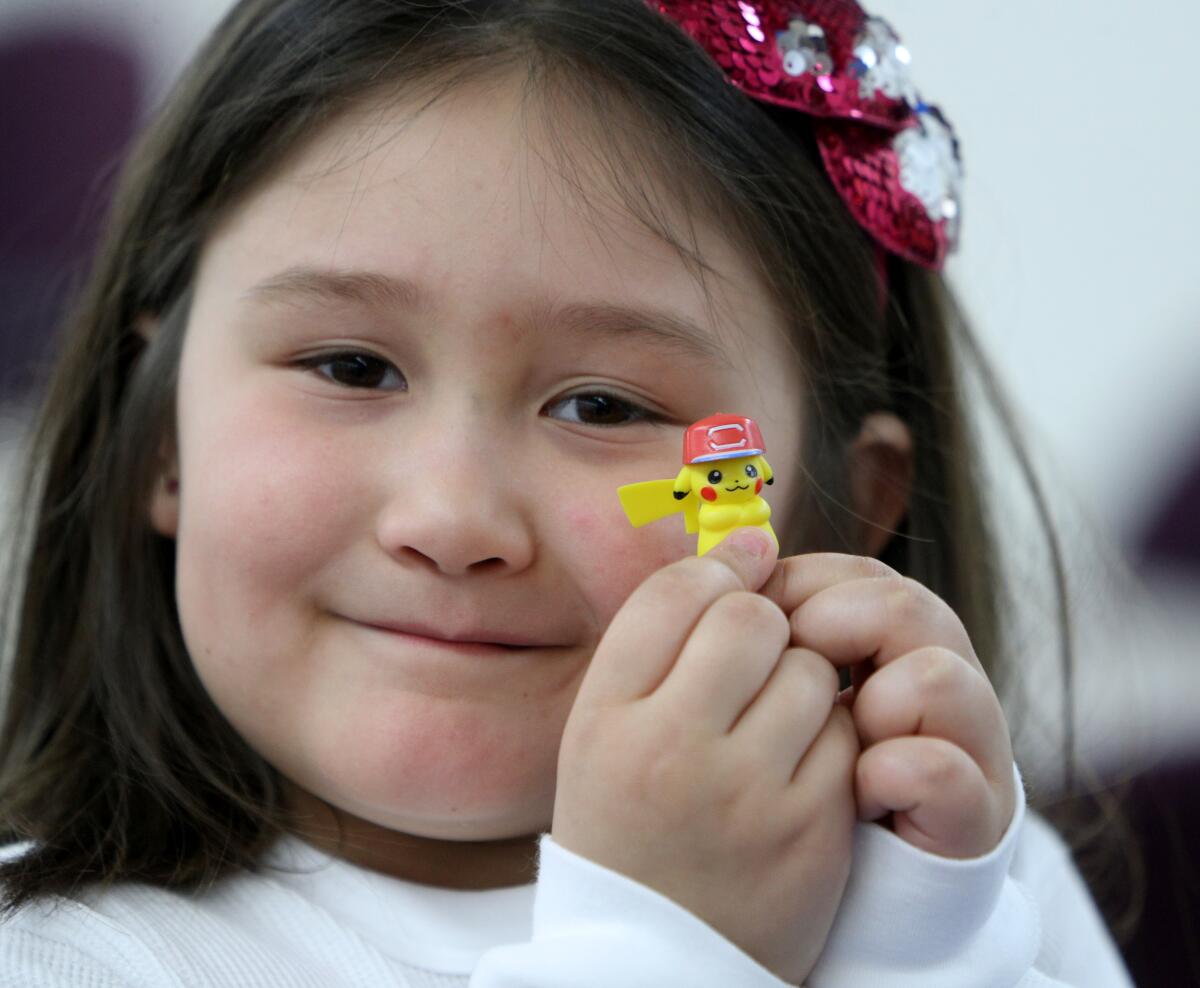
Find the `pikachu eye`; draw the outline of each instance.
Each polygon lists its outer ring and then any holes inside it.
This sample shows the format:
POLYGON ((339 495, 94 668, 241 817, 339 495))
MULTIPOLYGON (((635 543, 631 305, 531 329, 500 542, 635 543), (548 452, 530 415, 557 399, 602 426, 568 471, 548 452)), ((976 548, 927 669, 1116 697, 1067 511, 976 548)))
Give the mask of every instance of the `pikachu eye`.
POLYGON ((712 484, 718 484, 722 479, 722 473, 718 470, 712 470, 708 475, 707 480, 712 484))
POLYGON ((745 468, 745 472, 748 477, 753 478, 757 477, 758 472, 755 466, 751 464, 747 464, 745 468))

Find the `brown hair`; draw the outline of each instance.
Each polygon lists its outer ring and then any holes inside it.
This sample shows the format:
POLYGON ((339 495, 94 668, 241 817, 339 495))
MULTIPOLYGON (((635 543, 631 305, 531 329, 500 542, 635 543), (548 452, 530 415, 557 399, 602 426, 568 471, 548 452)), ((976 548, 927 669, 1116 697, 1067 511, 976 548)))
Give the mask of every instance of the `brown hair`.
MULTIPOLYGON (((93 273, 70 320, 31 436, 19 500, 4 637, 9 680, 0 746, 0 840, 35 839, 31 852, 0 867, 4 909, 15 909, 34 897, 122 879, 196 889, 235 869, 253 869, 260 853, 286 826, 279 774, 238 736, 200 686, 182 639, 174 598, 174 543, 150 529, 146 506, 174 432, 175 384, 197 256, 212 226, 305 135, 367 93, 388 90, 437 98, 461 80, 521 70, 553 130, 555 102, 585 110, 608 134, 596 162, 629 208, 678 249, 701 279, 709 272, 694 240, 679 236, 653 192, 655 176, 675 179, 665 193, 690 216, 704 212, 746 250, 790 322, 806 371, 811 408, 802 454, 809 478, 799 516, 808 522, 783 548, 856 550, 859 525, 848 509, 845 447, 869 412, 891 409, 913 430, 916 457, 910 510, 884 559, 937 592, 958 612, 999 686, 1007 660, 998 617, 1001 585, 963 393, 960 360, 969 359, 991 381, 939 275, 890 258, 887 318, 879 319, 872 248, 824 178, 806 117, 758 105, 735 89, 695 44, 642 0, 463 0, 441 3, 389 0, 242 0, 212 35, 128 162, 93 273), (162 321, 148 343, 137 328, 147 314, 162 321)), ((559 171, 587 199, 590 187, 564 152, 559 171)))

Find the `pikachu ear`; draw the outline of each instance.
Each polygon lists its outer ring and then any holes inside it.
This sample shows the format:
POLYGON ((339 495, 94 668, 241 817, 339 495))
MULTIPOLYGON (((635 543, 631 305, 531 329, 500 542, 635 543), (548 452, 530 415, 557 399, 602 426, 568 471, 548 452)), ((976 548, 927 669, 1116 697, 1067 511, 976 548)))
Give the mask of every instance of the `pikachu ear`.
POLYGON ((769 464, 763 456, 758 457, 761 461, 763 469, 764 481, 767 485, 773 484, 774 479, 772 470, 769 464))
POLYGON ((688 495, 691 491, 691 469, 685 465, 678 474, 675 480, 673 489, 675 498, 679 501, 688 495))

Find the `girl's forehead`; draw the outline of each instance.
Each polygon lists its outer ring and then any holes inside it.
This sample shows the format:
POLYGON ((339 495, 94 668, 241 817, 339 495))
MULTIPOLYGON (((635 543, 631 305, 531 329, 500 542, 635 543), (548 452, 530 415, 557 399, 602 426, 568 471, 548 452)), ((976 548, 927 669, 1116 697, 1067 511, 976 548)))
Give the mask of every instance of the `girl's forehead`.
POLYGON ((201 268, 220 267, 222 282, 245 290, 293 270, 373 272, 413 288, 428 307, 462 306, 470 300, 599 300, 650 303, 706 330, 717 342, 741 346, 747 337, 781 341, 783 321, 762 280, 735 243, 702 216, 686 214, 660 170, 647 166, 638 174, 613 175, 612 157, 594 120, 549 117, 516 78, 456 87, 434 101, 365 97, 307 137, 231 211, 210 237, 201 268), (702 278, 667 238, 628 207, 640 198, 650 204, 654 217, 688 240, 708 266, 702 278))

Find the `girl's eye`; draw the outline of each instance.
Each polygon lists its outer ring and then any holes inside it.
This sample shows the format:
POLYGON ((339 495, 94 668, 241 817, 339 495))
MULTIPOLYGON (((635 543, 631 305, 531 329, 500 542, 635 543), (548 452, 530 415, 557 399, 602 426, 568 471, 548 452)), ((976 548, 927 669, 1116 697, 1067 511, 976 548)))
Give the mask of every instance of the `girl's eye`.
POLYGON ((407 383, 397 369, 387 361, 364 352, 354 351, 345 351, 317 355, 298 361, 299 366, 314 370, 321 376, 342 387, 364 390, 407 390, 407 383), (391 387, 381 387, 391 374, 391 387))
POLYGON ((629 425, 641 422, 658 422, 663 418, 648 409, 622 398, 602 392, 573 394, 547 405, 549 414, 562 420, 579 424, 609 427, 629 425), (553 414, 557 408, 560 414, 553 414))

